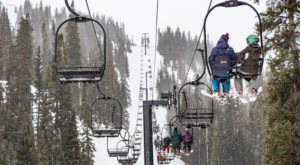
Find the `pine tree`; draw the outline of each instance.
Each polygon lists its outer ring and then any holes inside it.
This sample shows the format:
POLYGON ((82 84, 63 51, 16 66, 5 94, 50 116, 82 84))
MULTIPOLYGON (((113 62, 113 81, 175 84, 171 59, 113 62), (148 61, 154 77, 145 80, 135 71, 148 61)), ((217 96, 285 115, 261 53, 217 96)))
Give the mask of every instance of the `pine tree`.
POLYGON ((300 126, 299 112, 300 108, 300 81, 299 58, 299 46, 297 46, 297 40, 299 40, 300 27, 299 16, 300 3, 296 0, 289 0, 285 1, 275 0, 267 0, 267 11, 262 14, 263 30, 268 35, 266 38, 265 51, 269 51, 277 55, 271 60, 270 65, 271 71, 273 76, 272 77, 268 84, 268 94, 267 101, 270 107, 267 133, 264 141, 263 152, 263 160, 265 164, 270 164, 274 165, 279 164, 300 164, 300 134, 299 130, 300 126))
POLYGON ((25 15, 27 16, 21 18, 17 34, 13 52, 14 52, 14 57, 10 59, 10 74, 8 82, 8 92, 10 96, 7 97, 10 110, 15 113, 18 117, 16 123, 14 123, 15 130, 21 133, 22 136, 18 136, 17 154, 18 164, 36 164, 37 162, 35 158, 35 145, 33 129, 32 120, 32 101, 30 85, 32 84, 32 56, 33 52, 32 47, 32 38, 31 34, 32 30, 29 15, 25 15))
MULTIPOLYGON (((5 130, 5 126, 3 122, 3 121, 4 121, 2 117, 0 119, 2 122, 0 122, 0 147, 1 145, 0 150, 0 164, 5 164, 7 163, 5 159, 6 155, 6 152, 5 147, 1 147, 7 145, 7 142, 4 137, 5 130)), ((0 85, 0 112, 3 116, 4 112, 4 103, 3 94, 4 90, 1 84, 0 85)))
POLYGON ((76 165, 80 165, 82 164, 81 149, 79 144, 77 126, 75 109, 71 109, 71 113, 68 119, 67 120, 65 128, 62 139, 63 139, 63 143, 62 147, 64 154, 64 159, 63 164, 67 165, 71 164, 76 165))
POLYGON ((52 111, 53 105, 48 91, 45 87, 47 86, 43 84, 45 84, 49 82, 47 82, 43 83, 42 74, 40 54, 40 48, 38 47, 36 60, 35 65, 35 86, 37 90, 35 99, 37 106, 38 117, 37 120, 37 144, 39 163, 44 165, 45 164, 54 164, 53 161, 53 155, 55 151, 54 150, 52 146, 53 146, 54 142, 53 137, 54 137, 53 118, 50 112, 52 111))
POLYGON ((32 117, 30 116, 31 115, 27 113, 23 115, 24 121, 20 127, 22 134, 20 138, 19 147, 17 154, 18 163, 16 164, 23 165, 27 164, 25 165, 37 164, 38 161, 36 157, 35 141, 34 136, 34 132, 32 122, 32 117))
POLYGON ((81 134, 82 139, 81 143, 82 153, 82 163, 87 165, 91 165, 94 164, 93 158, 94 156, 95 149, 92 137, 91 130, 91 123, 90 119, 91 119, 90 107, 90 103, 88 100, 88 95, 87 88, 88 88, 86 84, 84 84, 82 94, 83 92, 82 98, 83 98, 82 102, 83 102, 81 109, 82 127, 83 131, 81 134))
MULTIPOLYGON (((79 35, 78 24, 73 22, 68 22, 65 30, 66 34, 66 53, 67 51, 66 57, 69 61, 69 66, 71 66, 76 67, 81 66, 81 52, 80 39, 79 35)), ((74 2, 72 2, 71 6, 74 7, 74 2)), ((70 18, 74 16, 72 15, 68 16, 70 17, 70 18)))
MULTIPOLYGON (((81 164, 81 157, 78 136, 76 117, 76 114, 72 104, 72 94, 70 85, 61 85, 57 83, 54 73, 53 72, 47 77, 52 78, 52 84, 48 84, 50 85, 49 93, 53 96, 53 100, 55 107, 54 106, 55 119, 54 124, 56 129, 55 131, 56 135, 55 140, 56 138, 56 148, 57 152, 55 157, 55 161, 59 164, 81 164)), ((61 59, 62 54, 65 53, 65 48, 62 35, 58 35, 58 59, 61 59)))
POLYGON ((10 26, 7 10, 4 7, 1 11, 0 18, 0 36, 2 44, 2 52, 0 62, 0 64, 3 70, 2 75, 0 72, 0 79, 6 79, 6 75, 10 74, 9 73, 7 68, 9 65, 8 61, 7 63, 10 53, 11 55, 10 51, 12 46, 12 38, 10 26))
POLYGON ((4 74, 3 68, 4 70, 3 63, 3 54, 2 45, 2 41, 0 38, 0 79, 2 79, 2 78, 4 74))
POLYGON ((39 133, 38 130, 40 121, 41 107, 41 100, 43 85, 42 80, 41 63, 41 58, 40 53, 41 55, 40 48, 39 46, 37 49, 37 54, 35 58, 35 78, 34 83, 36 90, 34 101, 36 102, 37 106, 37 124, 36 128, 37 130, 37 134, 39 133))
POLYGON ((43 23, 42 26, 41 30, 42 36, 42 64, 43 68, 46 68, 51 61, 50 56, 49 42, 49 38, 47 32, 47 28, 46 23, 43 23))

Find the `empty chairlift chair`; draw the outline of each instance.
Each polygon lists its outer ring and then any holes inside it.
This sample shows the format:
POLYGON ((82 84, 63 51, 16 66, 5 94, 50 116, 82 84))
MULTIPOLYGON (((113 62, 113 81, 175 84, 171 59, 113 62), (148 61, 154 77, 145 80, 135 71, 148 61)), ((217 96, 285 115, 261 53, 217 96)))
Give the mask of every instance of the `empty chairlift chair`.
POLYGON ((130 148, 129 139, 129 134, 127 130, 121 129, 124 131, 121 131, 120 136, 123 139, 119 141, 116 145, 116 147, 114 147, 108 148, 112 145, 109 144, 109 138, 107 138, 107 151, 110 157, 127 156, 129 152, 129 146, 130 148))
POLYGON ((117 137, 120 135, 120 131, 122 128, 122 112, 123 110, 121 105, 119 101, 118 100, 111 97, 103 97, 96 99, 93 103, 91 108, 91 112, 92 132, 94 137, 117 137), (106 122, 101 122, 101 116, 103 121, 106 119, 102 116, 106 116, 104 115, 110 112, 108 111, 111 110, 111 118, 105 123, 106 122), (118 123, 115 121, 119 121, 118 123))
MULTIPOLYGON (((128 155, 129 149, 127 142, 122 140, 118 142, 115 148, 108 148, 109 147, 108 142, 110 140, 107 140, 107 147, 107 151, 110 157, 126 156, 128 155), (121 148, 122 143, 123 145, 121 148)), ((110 138, 106 138, 108 139, 110 138)))
MULTIPOLYGON (((58 80, 61 83, 74 83, 78 82, 89 83, 95 83, 101 81, 102 77, 103 77, 106 65, 106 34, 104 29, 102 25, 98 21, 91 18, 76 16, 75 18, 71 18, 67 20, 60 24, 56 31, 55 46, 54 67, 56 71, 58 80), (96 60, 87 60, 89 59, 88 55, 79 55, 81 54, 80 50, 80 46, 73 48, 64 49, 63 44, 63 37, 61 34, 60 29, 66 24, 74 24, 77 26, 87 25, 88 22, 92 22, 95 23, 98 31, 102 31, 103 41, 103 54, 100 48, 101 47, 99 41, 98 36, 94 36, 96 37, 89 40, 96 40, 91 43, 95 43, 93 48, 93 45, 89 45, 88 51, 92 52, 96 50, 93 49, 99 49, 95 54, 96 60), (87 59, 85 64, 82 63, 83 59, 87 59)), ((87 26, 86 29, 92 29, 87 26)), ((74 33, 75 36, 79 34, 74 33)))
POLYGON ((214 112, 214 108, 213 99, 206 96, 202 95, 200 91, 204 90, 212 92, 211 88, 206 84, 201 82, 190 82, 192 83, 187 83, 183 85, 180 89, 178 93, 178 112, 180 121, 183 126, 190 127, 199 127, 204 128, 211 125, 213 121, 214 112))
POLYGON ((131 157, 118 157, 117 159, 119 163, 125 165, 129 165, 133 164, 137 162, 137 158, 131 157))

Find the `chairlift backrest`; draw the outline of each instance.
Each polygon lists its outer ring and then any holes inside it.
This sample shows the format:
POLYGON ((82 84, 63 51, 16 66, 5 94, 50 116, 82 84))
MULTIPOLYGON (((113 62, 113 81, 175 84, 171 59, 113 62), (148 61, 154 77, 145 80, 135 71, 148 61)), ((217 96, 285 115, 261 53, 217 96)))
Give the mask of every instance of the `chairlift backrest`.
MULTIPOLYGON (((59 25, 56 31, 55 42, 55 50, 54 63, 54 67, 56 71, 58 79, 60 83, 67 83, 82 82, 93 83, 101 81, 102 77, 103 77, 106 66, 106 35, 105 31, 103 27, 97 20, 90 18, 78 16, 74 17, 76 18, 71 18, 66 20, 59 25), (83 23, 92 22, 99 26, 103 32, 103 44, 104 50, 103 57, 103 61, 99 61, 100 63, 102 62, 103 63, 98 65, 100 66, 71 66, 61 65, 58 60, 59 60, 58 56, 58 38, 60 29, 67 23, 83 23)), ((99 53, 99 56, 101 56, 101 53, 99 53)))

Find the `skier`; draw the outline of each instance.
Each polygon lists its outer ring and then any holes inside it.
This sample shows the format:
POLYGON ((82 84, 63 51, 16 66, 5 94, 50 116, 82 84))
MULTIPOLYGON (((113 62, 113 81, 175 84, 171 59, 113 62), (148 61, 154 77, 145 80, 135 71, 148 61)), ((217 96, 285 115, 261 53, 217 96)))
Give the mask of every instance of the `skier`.
POLYGON ((185 128, 183 137, 184 145, 183 149, 185 154, 188 155, 191 153, 191 147, 193 140, 192 134, 189 132, 188 128, 185 128), (188 148, 188 151, 185 149, 188 148))
POLYGON ((179 155, 180 151, 181 144, 182 140, 182 136, 181 134, 175 126, 173 133, 171 135, 171 140, 174 151, 176 155, 179 155))
POLYGON ((171 138, 170 140, 169 136, 166 136, 164 139, 163 151, 167 150, 168 154, 170 150, 169 146, 171 142, 171 138))
POLYGON ((159 148, 160 141, 160 137, 158 136, 157 136, 154 142, 156 150, 160 149, 159 148))
MULTIPOLYGON (((257 61, 252 61, 246 62, 248 61, 243 62, 239 62, 240 65, 241 63, 241 68, 237 69, 237 73, 239 73, 243 75, 253 75, 257 74, 259 70, 258 66, 259 62, 258 60, 261 55, 262 51, 262 48, 258 45, 259 39, 257 35, 249 35, 246 39, 247 45, 245 49, 244 49, 239 53, 237 55, 238 60, 255 60, 257 61)), ((249 85, 252 89, 252 95, 256 96, 257 92, 257 84, 256 77, 254 78, 245 78, 245 80, 249 82, 249 85)), ((243 85, 242 78, 237 78, 233 81, 235 82, 236 89, 239 93, 240 96, 243 97, 243 85)))
POLYGON ((210 66, 212 70, 213 77, 212 82, 213 94, 213 98, 217 99, 218 100, 221 95, 220 92, 220 82, 222 83, 223 87, 223 91, 224 99, 228 101, 228 94, 230 89, 230 85, 229 74, 232 70, 232 68, 236 63, 236 56, 234 52, 233 48, 228 45, 229 35, 227 32, 226 34, 221 36, 218 42, 216 47, 213 48, 210 56, 209 59, 210 66))

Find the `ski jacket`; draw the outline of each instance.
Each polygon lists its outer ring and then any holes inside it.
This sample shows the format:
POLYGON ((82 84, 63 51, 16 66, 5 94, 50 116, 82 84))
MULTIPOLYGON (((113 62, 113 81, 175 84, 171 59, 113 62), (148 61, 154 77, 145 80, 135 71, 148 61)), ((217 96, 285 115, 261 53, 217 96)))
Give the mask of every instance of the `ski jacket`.
POLYGON ((209 59, 210 66, 212 70, 212 74, 216 76, 223 75, 228 75, 232 68, 236 63, 236 56, 232 47, 230 47, 226 41, 222 39, 220 39, 217 44, 217 46, 213 48, 210 56, 209 59))
POLYGON ((173 145, 173 146, 177 146, 181 144, 182 140, 182 136, 178 131, 174 131, 171 135, 171 141, 173 145))
MULTIPOLYGON (((258 60, 260 57, 262 53, 262 51, 261 47, 257 44, 252 44, 250 45, 249 45, 239 53, 237 55, 238 60, 258 60)), ((259 61, 253 61, 249 62, 238 62, 242 64, 241 66, 250 66, 249 68, 245 67, 240 69, 243 72, 251 74, 257 74, 259 70, 258 63, 259 65, 259 61), (251 67, 252 65, 252 68, 250 68, 251 67)))
POLYGON ((189 131, 185 131, 183 137, 184 142, 192 142, 193 139, 192 135, 189 131))
POLYGON ((170 142, 171 144, 171 139, 169 137, 165 137, 164 140, 164 144, 165 146, 169 146, 170 142))

